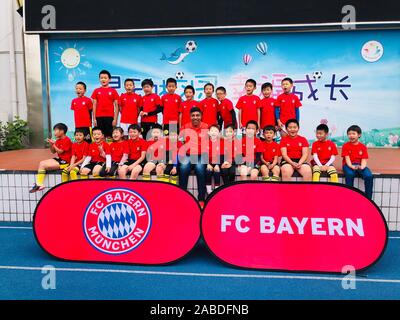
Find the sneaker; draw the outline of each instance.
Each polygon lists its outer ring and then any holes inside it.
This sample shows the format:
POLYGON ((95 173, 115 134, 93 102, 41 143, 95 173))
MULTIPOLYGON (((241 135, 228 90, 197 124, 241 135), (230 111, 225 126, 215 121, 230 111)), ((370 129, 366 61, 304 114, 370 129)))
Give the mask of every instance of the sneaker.
POLYGON ((211 185, 207 185, 206 188, 207 194, 211 194, 212 192, 212 186, 211 185))
POLYGON ((35 183, 31 189, 30 188, 29 193, 33 193, 44 190, 45 188, 44 186, 40 186, 35 183))

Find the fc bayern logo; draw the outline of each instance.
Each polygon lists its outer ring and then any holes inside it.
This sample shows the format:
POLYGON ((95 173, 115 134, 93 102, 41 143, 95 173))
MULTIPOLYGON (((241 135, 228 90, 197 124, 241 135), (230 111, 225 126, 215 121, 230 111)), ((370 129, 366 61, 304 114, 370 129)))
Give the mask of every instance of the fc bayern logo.
POLYGON ((83 221, 83 226, 86 237, 89 243, 99 251, 109 254, 121 254, 126 253, 136 248, 144 241, 150 230, 151 224, 151 212, 147 204, 139 194, 127 189, 116 188, 105 191, 92 200, 86 210, 83 221))

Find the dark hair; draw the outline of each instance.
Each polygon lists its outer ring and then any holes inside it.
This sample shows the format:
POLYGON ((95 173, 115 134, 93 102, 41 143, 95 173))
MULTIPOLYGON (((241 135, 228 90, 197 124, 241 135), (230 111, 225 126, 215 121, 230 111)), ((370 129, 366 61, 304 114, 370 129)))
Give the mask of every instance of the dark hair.
POLYGON ((329 129, 327 125, 325 124, 319 124, 316 129, 318 131, 325 131, 323 132, 328 133, 329 131, 329 129))
POLYGON ((217 88, 216 91, 223 91, 221 92, 226 93, 226 91, 225 87, 221 86, 217 88))
POLYGON ((136 130, 140 132, 141 132, 141 127, 137 124, 131 124, 128 128, 128 132, 131 130, 136 130))
POLYGON ((229 128, 233 129, 231 130, 236 130, 236 129, 235 125, 231 124, 227 125, 226 125, 224 129, 225 130, 229 128))
POLYGON ((269 125, 268 125, 263 128, 263 132, 269 131, 273 131, 275 134, 276 132, 275 126, 269 125))
POLYGON ((213 124, 211 125, 210 125, 208 129, 211 129, 213 127, 217 128, 220 132, 220 126, 217 124, 213 124))
POLYGON ((190 113, 191 114, 195 112, 198 112, 202 114, 202 112, 200 108, 195 106, 191 108, 190 113))
POLYGON ((103 130, 99 127, 93 127, 92 129, 92 133, 95 131, 100 131, 103 135, 103 130))
POLYGON ((272 91, 273 87, 273 85, 269 82, 265 82, 267 83, 263 83, 261 87, 262 92, 264 89, 269 87, 272 91))
POLYGON ((57 130, 56 129, 63 131, 65 135, 67 133, 68 129, 67 125, 66 125, 63 123, 58 123, 54 125, 53 130, 57 130))
POLYGON ((255 88, 257 84, 255 80, 253 79, 249 79, 247 80, 246 80, 245 84, 250 83, 252 83, 254 86, 255 88))
POLYGON ((109 79, 111 79, 111 75, 109 71, 105 70, 101 70, 99 73, 99 77, 103 74, 107 75, 109 79))
POLYGON ((134 80, 131 78, 127 78, 126 80, 125 78, 124 84, 126 84, 128 82, 132 82, 134 86, 134 80))
POLYGON ((76 128, 74 134, 75 135, 78 133, 82 133, 84 136, 86 132, 85 131, 83 128, 76 128))
POLYGON ((156 129, 158 129, 162 131, 163 128, 161 127, 163 126, 157 123, 155 123, 154 125, 153 123, 151 130, 156 129))
POLYGON ((152 79, 144 79, 141 84, 142 88, 143 87, 146 85, 150 85, 152 88, 154 85, 154 81, 153 83, 152 79))
POLYGON ((113 132, 117 130, 118 131, 123 135, 124 134, 124 130, 120 127, 114 127, 112 131, 113 132))
POLYGON ((206 83, 204 86, 204 90, 207 86, 211 86, 214 92, 214 88, 215 88, 213 84, 211 83, 206 83))
POLYGON ((284 77, 286 78, 282 79, 281 83, 284 83, 282 82, 287 81, 291 84, 293 84, 293 80, 289 77, 284 77))
POLYGON ((347 129, 347 133, 349 133, 349 131, 354 131, 358 133, 360 136, 362 133, 362 129, 357 125, 352 125, 347 129))
POLYGON ((87 87, 85 83, 81 81, 80 81, 76 83, 76 87, 78 85, 82 85, 86 91, 87 87))
POLYGON ((252 120, 248 121, 246 124, 246 128, 251 124, 255 125, 257 130, 259 129, 259 126, 257 122, 258 121, 252 120))
POLYGON ((297 124, 298 128, 299 127, 299 123, 298 120, 293 118, 294 119, 290 119, 286 121, 285 125, 287 128, 290 123, 294 123, 297 124))
POLYGON ((184 88, 184 92, 187 90, 192 90, 193 94, 195 94, 195 90, 193 86, 192 85, 188 85, 184 88))
POLYGON ((168 78, 166 81, 166 85, 170 84, 168 83, 172 83, 176 85, 177 85, 177 83, 176 79, 172 78, 168 78))

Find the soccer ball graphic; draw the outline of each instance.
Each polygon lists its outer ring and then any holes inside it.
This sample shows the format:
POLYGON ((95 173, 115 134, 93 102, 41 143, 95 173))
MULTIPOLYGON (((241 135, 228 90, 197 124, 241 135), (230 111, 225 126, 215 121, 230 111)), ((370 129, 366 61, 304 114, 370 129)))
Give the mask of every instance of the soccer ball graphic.
POLYGON ((197 45, 195 41, 191 40, 187 42, 185 46, 186 51, 190 53, 194 52, 197 48, 197 45))
POLYGON ((312 75, 315 80, 320 79, 322 76, 322 72, 320 71, 316 71, 312 73, 314 74, 312 75))
POLYGON ((176 79, 180 80, 184 78, 184 72, 180 71, 177 71, 175 77, 176 75, 176 79))

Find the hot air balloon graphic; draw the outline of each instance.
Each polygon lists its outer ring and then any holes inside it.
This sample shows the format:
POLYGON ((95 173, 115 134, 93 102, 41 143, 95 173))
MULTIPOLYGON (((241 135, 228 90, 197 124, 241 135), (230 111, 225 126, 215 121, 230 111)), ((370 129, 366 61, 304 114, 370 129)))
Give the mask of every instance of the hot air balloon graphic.
POLYGON ((248 54, 245 54, 243 57, 243 61, 245 65, 248 65, 252 60, 252 56, 248 54))
POLYGON ((256 49, 260 54, 265 55, 266 55, 268 46, 267 46, 266 42, 259 42, 256 47, 256 49))

